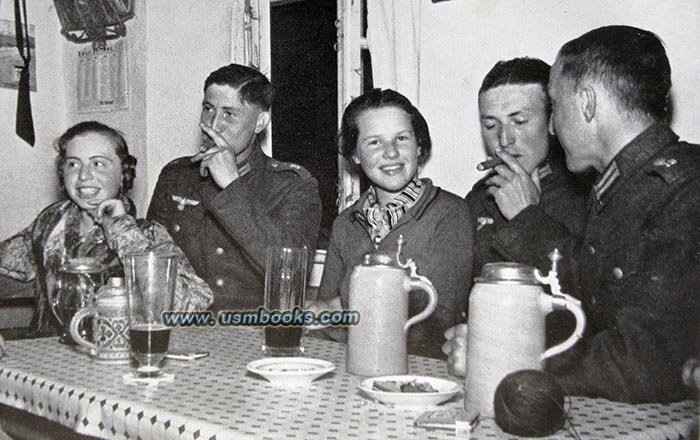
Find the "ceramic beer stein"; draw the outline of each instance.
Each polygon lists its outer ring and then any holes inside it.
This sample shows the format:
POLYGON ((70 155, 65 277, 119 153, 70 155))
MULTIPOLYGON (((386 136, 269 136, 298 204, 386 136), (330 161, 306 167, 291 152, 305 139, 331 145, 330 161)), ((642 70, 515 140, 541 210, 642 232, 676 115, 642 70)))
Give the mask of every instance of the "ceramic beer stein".
POLYGON ((79 345, 89 350, 90 355, 99 361, 110 362, 128 362, 130 357, 129 330, 129 320, 127 307, 127 295, 123 278, 111 277, 108 282, 98 293, 93 303, 78 311, 71 320, 70 327, 70 334, 79 345), (94 342, 90 342, 81 336, 79 329, 82 320, 88 317, 93 317, 92 332, 94 342))
POLYGON ((557 277, 557 261, 562 258, 556 249, 550 256, 552 268, 546 277, 530 266, 516 263, 489 263, 485 265, 470 294, 467 340, 467 359, 465 405, 468 418, 479 414, 484 417, 494 417, 494 393, 501 380, 508 374, 519 370, 542 369, 544 360, 570 348, 583 336, 586 320, 579 301, 561 292, 557 277), (570 311, 576 317, 576 328, 569 338, 557 345, 546 350, 545 324, 547 314, 557 309, 570 311), (543 284, 550 285, 552 295, 545 293, 543 284))
POLYGON ((411 326, 425 319, 434 311, 437 304, 437 293, 432 284, 427 278, 417 275, 415 265, 411 259, 406 263, 400 263, 402 241, 400 237, 396 258, 388 255, 373 253, 365 255, 362 264, 355 267, 351 276, 348 309, 360 312, 360 324, 348 327, 347 362, 347 372, 362 376, 373 376, 407 374, 408 370, 407 345, 407 334, 411 326), (429 302, 423 311, 408 319, 409 293, 413 290, 423 290, 429 297, 429 302), (406 268, 411 268, 411 274, 407 273, 406 268))

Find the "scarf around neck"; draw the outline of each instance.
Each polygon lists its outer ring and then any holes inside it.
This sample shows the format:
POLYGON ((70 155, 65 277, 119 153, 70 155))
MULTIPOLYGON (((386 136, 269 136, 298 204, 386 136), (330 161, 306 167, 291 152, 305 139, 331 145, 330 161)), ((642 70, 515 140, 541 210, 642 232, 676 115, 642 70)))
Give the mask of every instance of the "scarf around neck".
POLYGON ((375 246, 391 231, 407 211, 413 206, 423 193, 424 185, 417 177, 409 182, 407 186, 388 203, 384 206, 381 206, 378 201, 375 188, 372 186, 368 191, 367 197, 362 207, 361 212, 365 222, 363 222, 375 246))

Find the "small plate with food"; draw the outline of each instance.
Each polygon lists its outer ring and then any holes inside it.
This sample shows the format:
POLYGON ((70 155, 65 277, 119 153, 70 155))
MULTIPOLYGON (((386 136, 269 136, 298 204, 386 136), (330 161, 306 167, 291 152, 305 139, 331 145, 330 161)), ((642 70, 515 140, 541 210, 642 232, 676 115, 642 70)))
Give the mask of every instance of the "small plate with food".
POLYGON ((448 380, 424 376, 406 375, 396 375, 371 378, 362 381, 359 386, 360 390, 373 400, 386 404, 398 406, 435 406, 450 399, 460 392, 462 388, 459 384, 448 380))

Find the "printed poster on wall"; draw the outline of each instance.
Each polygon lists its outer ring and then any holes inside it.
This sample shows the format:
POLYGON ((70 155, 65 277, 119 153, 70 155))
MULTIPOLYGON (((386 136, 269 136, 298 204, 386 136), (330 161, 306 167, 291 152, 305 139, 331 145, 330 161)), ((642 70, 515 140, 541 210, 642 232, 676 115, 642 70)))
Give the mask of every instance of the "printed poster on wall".
MULTIPOLYGON (((23 66, 23 61, 17 48, 15 34, 15 21, 0 19, 0 87, 17 89, 21 70, 23 66)), ((31 58, 30 65, 30 91, 37 91, 36 64, 35 37, 34 25, 28 24, 30 54, 31 58)))
POLYGON ((77 82, 76 86, 77 100, 77 109, 79 113, 110 111, 127 108, 129 103, 127 61, 127 45, 124 39, 118 39, 99 44, 87 45, 77 52, 77 82))

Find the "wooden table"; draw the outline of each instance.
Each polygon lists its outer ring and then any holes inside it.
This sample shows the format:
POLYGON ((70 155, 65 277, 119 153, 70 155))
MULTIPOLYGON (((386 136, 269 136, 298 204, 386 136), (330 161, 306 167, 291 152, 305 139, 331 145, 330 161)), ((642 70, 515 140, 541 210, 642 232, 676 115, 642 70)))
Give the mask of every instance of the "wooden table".
MULTIPOLYGON (((49 419, 82 434, 109 439, 234 439, 245 438, 268 439, 453 439, 455 434, 449 431, 428 431, 413 427, 413 420, 424 410, 393 408, 367 400, 356 388, 362 378, 345 373, 345 345, 313 338, 305 338, 306 356, 330 360, 337 369, 305 388, 287 389, 273 386, 263 378, 246 371, 246 364, 261 357, 262 330, 258 328, 212 328, 173 329, 171 349, 184 351, 203 350, 211 352, 209 357, 192 362, 168 361, 163 368, 175 375, 175 382, 151 388, 124 384, 122 378, 133 366, 99 364, 87 356, 57 342, 56 338, 16 341, 9 341, 6 355, 0 362, 0 403, 49 419)), ((634 438, 655 439, 689 437, 696 427, 697 404, 689 401, 672 404, 625 405, 600 399, 571 398, 569 415, 582 439, 614 439, 634 438)), ((410 373, 462 381, 447 374, 444 362, 428 358, 410 357, 410 373)), ((486 419, 470 434, 473 439, 512 438, 502 433, 493 420, 486 419)), ((463 404, 459 396, 442 406, 455 409, 463 404)), ((569 432, 562 430, 550 438, 574 438, 569 432)))

